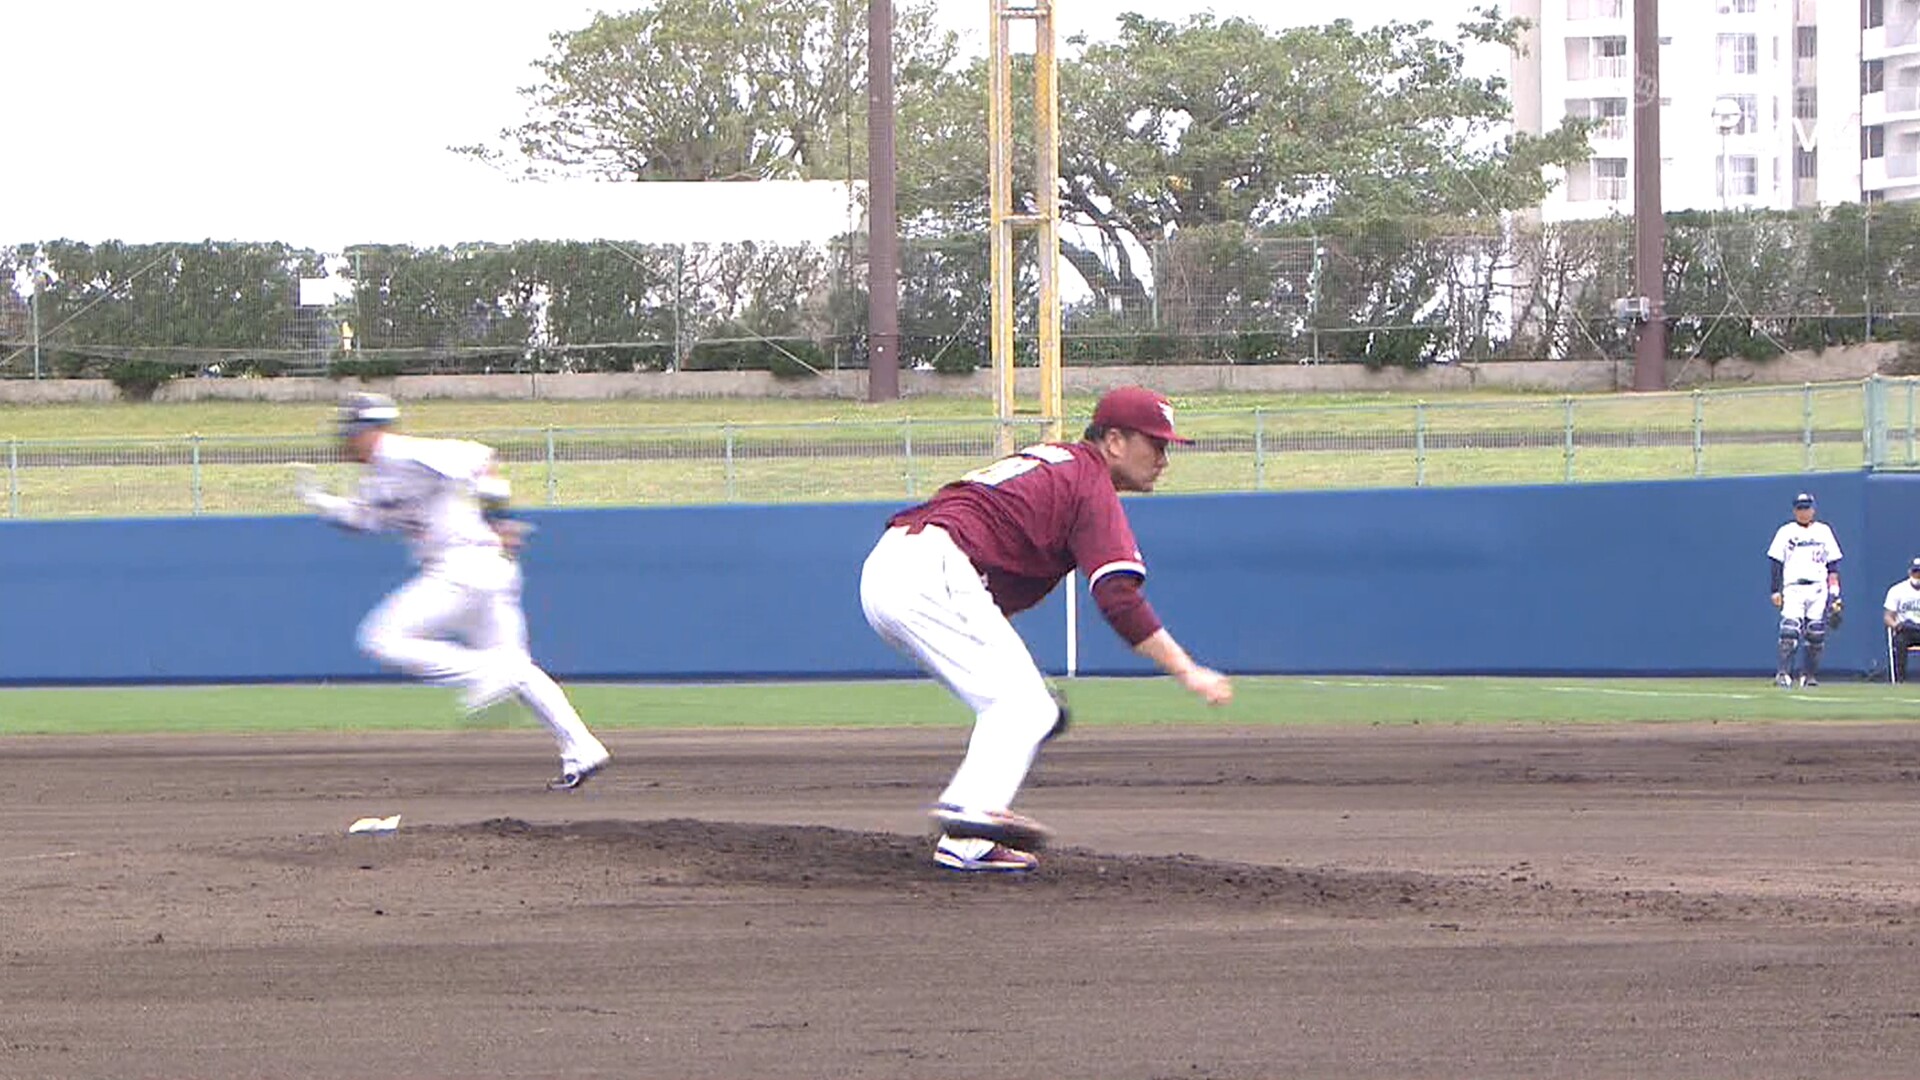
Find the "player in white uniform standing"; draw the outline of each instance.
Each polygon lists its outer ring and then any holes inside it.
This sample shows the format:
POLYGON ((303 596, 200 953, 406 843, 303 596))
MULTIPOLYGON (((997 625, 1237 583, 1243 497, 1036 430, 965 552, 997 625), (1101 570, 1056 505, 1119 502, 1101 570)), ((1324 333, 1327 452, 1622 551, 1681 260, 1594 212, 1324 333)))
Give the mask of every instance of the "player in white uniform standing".
POLYGON ((1794 685, 1793 659, 1802 643, 1805 647, 1805 664, 1799 676, 1800 687, 1818 686, 1817 672, 1829 625, 1828 616, 1841 610, 1839 567, 1843 551, 1829 525, 1815 520, 1816 506, 1812 494, 1802 492, 1793 499, 1793 520, 1779 527, 1768 549, 1772 582, 1771 603, 1780 610, 1778 661, 1775 684, 1785 688, 1794 685))
POLYGON ((515 557, 526 527, 505 515, 510 485, 496 470, 493 449, 472 441, 405 436, 390 430, 400 415, 393 401, 383 395, 360 393, 349 396, 339 409, 339 431, 346 457, 365 466, 356 493, 346 498, 321 489, 311 466, 296 467, 296 490, 302 500, 330 522, 356 531, 400 533, 408 541, 420 572, 385 599, 361 622, 356 639, 363 652, 384 664, 434 684, 460 687, 464 708, 476 713, 512 695, 525 704, 551 732, 561 756, 561 772, 547 787, 557 790, 576 788, 607 766, 611 755, 585 725, 561 688, 531 659, 520 598, 522 575, 515 557))

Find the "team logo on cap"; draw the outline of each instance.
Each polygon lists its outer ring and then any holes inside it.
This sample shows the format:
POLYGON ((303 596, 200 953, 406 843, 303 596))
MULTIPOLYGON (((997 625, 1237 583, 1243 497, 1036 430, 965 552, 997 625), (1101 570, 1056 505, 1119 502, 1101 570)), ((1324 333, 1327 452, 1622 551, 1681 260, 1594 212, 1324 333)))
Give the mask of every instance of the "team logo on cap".
POLYGON ((1170 403, 1162 402, 1157 405, 1164 418, 1169 430, 1174 429, 1174 414, 1173 409, 1170 403))

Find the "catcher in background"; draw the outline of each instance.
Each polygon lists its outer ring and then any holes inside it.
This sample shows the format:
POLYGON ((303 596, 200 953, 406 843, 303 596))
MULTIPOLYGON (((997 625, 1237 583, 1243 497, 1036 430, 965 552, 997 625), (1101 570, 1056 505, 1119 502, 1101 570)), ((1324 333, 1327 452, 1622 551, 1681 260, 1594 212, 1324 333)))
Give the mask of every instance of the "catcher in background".
POLYGON ((959 871, 1027 871, 1038 863, 1032 852, 1047 840, 1045 827, 1008 809, 1042 744, 1066 729, 1065 704, 1051 694, 1027 647, 1006 617, 1038 604, 1070 570, 1080 569, 1103 616, 1129 645, 1210 705, 1226 704, 1233 694, 1228 678, 1195 662, 1161 623, 1141 590, 1147 569, 1117 493, 1151 491, 1166 465, 1168 442, 1189 442, 1175 433, 1172 408, 1165 397, 1142 387, 1122 387, 1102 396, 1081 442, 1033 446, 946 484, 927 502, 894 515, 864 564, 859 594, 867 620, 881 638, 919 662, 977 714, 965 758, 930 814, 941 834, 933 853, 936 864, 959 871))
POLYGON ((1767 551, 1770 562, 1772 606, 1780 610, 1778 657, 1775 684, 1784 688, 1794 686, 1794 659, 1804 645, 1804 665, 1797 676, 1800 687, 1817 687, 1819 665, 1829 628, 1837 624, 1843 610, 1840 592, 1841 547, 1829 525, 1816 520, 1816 503, 1811 493, 1797 493, 1792 504, 1793 520, 1779 527, 1767 551))
POLYGON ((386 665, 433 684, 460 687, 464 708, 475 713, 511 696, 520 700, 542 721, 554 739, 562 761, 549 789, 574 789, 608 765, 610 753, 585 725, 561 688, 530 658, 521 600, 521 570, 514 556, 524 539, 526 527, 505 513, 510 490, 490 447, 471 441, 405 436, 391 430, 400 413, 392 400, 381 394, 355 393, 339 407, 338 422, 344 457, 364 466, 355 494, 345 497, 322 490, 311 466, 296 466, 296 494, 326 521, 359 532, 399 532, 411 548, 420 571, 367 615, 356 634, 361 651, 386 665))
POLYGON ((1890 681, 1905 682, 1907 678, 1908 649, 1920 644, 1920 558, 1914 558, 1908 576, 1890 587, 1886 594, 1883 606, 1883 618, 1889 637, 1890 681))

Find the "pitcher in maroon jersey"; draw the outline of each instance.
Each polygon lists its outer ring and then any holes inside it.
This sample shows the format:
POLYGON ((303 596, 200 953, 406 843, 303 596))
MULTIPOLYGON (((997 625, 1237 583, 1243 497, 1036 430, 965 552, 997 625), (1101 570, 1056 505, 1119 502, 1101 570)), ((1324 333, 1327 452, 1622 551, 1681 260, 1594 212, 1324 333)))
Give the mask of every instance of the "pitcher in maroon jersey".
POLYGON ((1035 445, 949 483, 925 503, 896 514, 862 568, 861 600, 868 622, 882 638, 920 663, 975 712, 976 721, 964 761, 930 813, 942 832, 933 857, 942 866, 965 871, 1032 870, 1049 833, 1037 822, 1009 810, 1041 744, 1066 728, 1066 715, 1007 617, 1040 602, 1070 570, 1081 571, 1103 616, 1129 645, 1210 704, 1225 704, 1233 694, 1228 678, 1195 662, 1163 626, 1141 591, 1146 569, 1118 493, 1151 491, 1168 462, 1169 442, 1190 443, 1175 432, 1172 407, 1164 396, 1142 387, 1122 387, 1102 396, 1080 443, 1035 445))

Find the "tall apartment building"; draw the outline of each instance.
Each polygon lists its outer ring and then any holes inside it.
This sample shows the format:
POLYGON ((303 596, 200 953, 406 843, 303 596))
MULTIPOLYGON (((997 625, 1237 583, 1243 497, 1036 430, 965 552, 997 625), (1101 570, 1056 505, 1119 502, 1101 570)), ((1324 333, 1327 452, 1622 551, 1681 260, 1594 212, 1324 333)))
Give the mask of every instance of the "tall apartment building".
MULTIPOLYGON (((1806 207, 1920 192, 1920 0, 1660 0, 1662 200, 1666 210, 1806 207)), ((1636 66, 1631 55, 1633 0, 1518 0, 1513 10, 1534 24, 1512 66, 1516 128, 1537 134, 1571 115, 1597 120, 1590 159, 1565 171, 1540 213, 1544 220, 1569 220, 1632 212, 1632 117, 1636 66)))
POLYGON ((1862 67, 1860 116, 1861 120, 1862 194, 1866 200, 1920 198, 1920 0, 1860 0, 1862 67))

